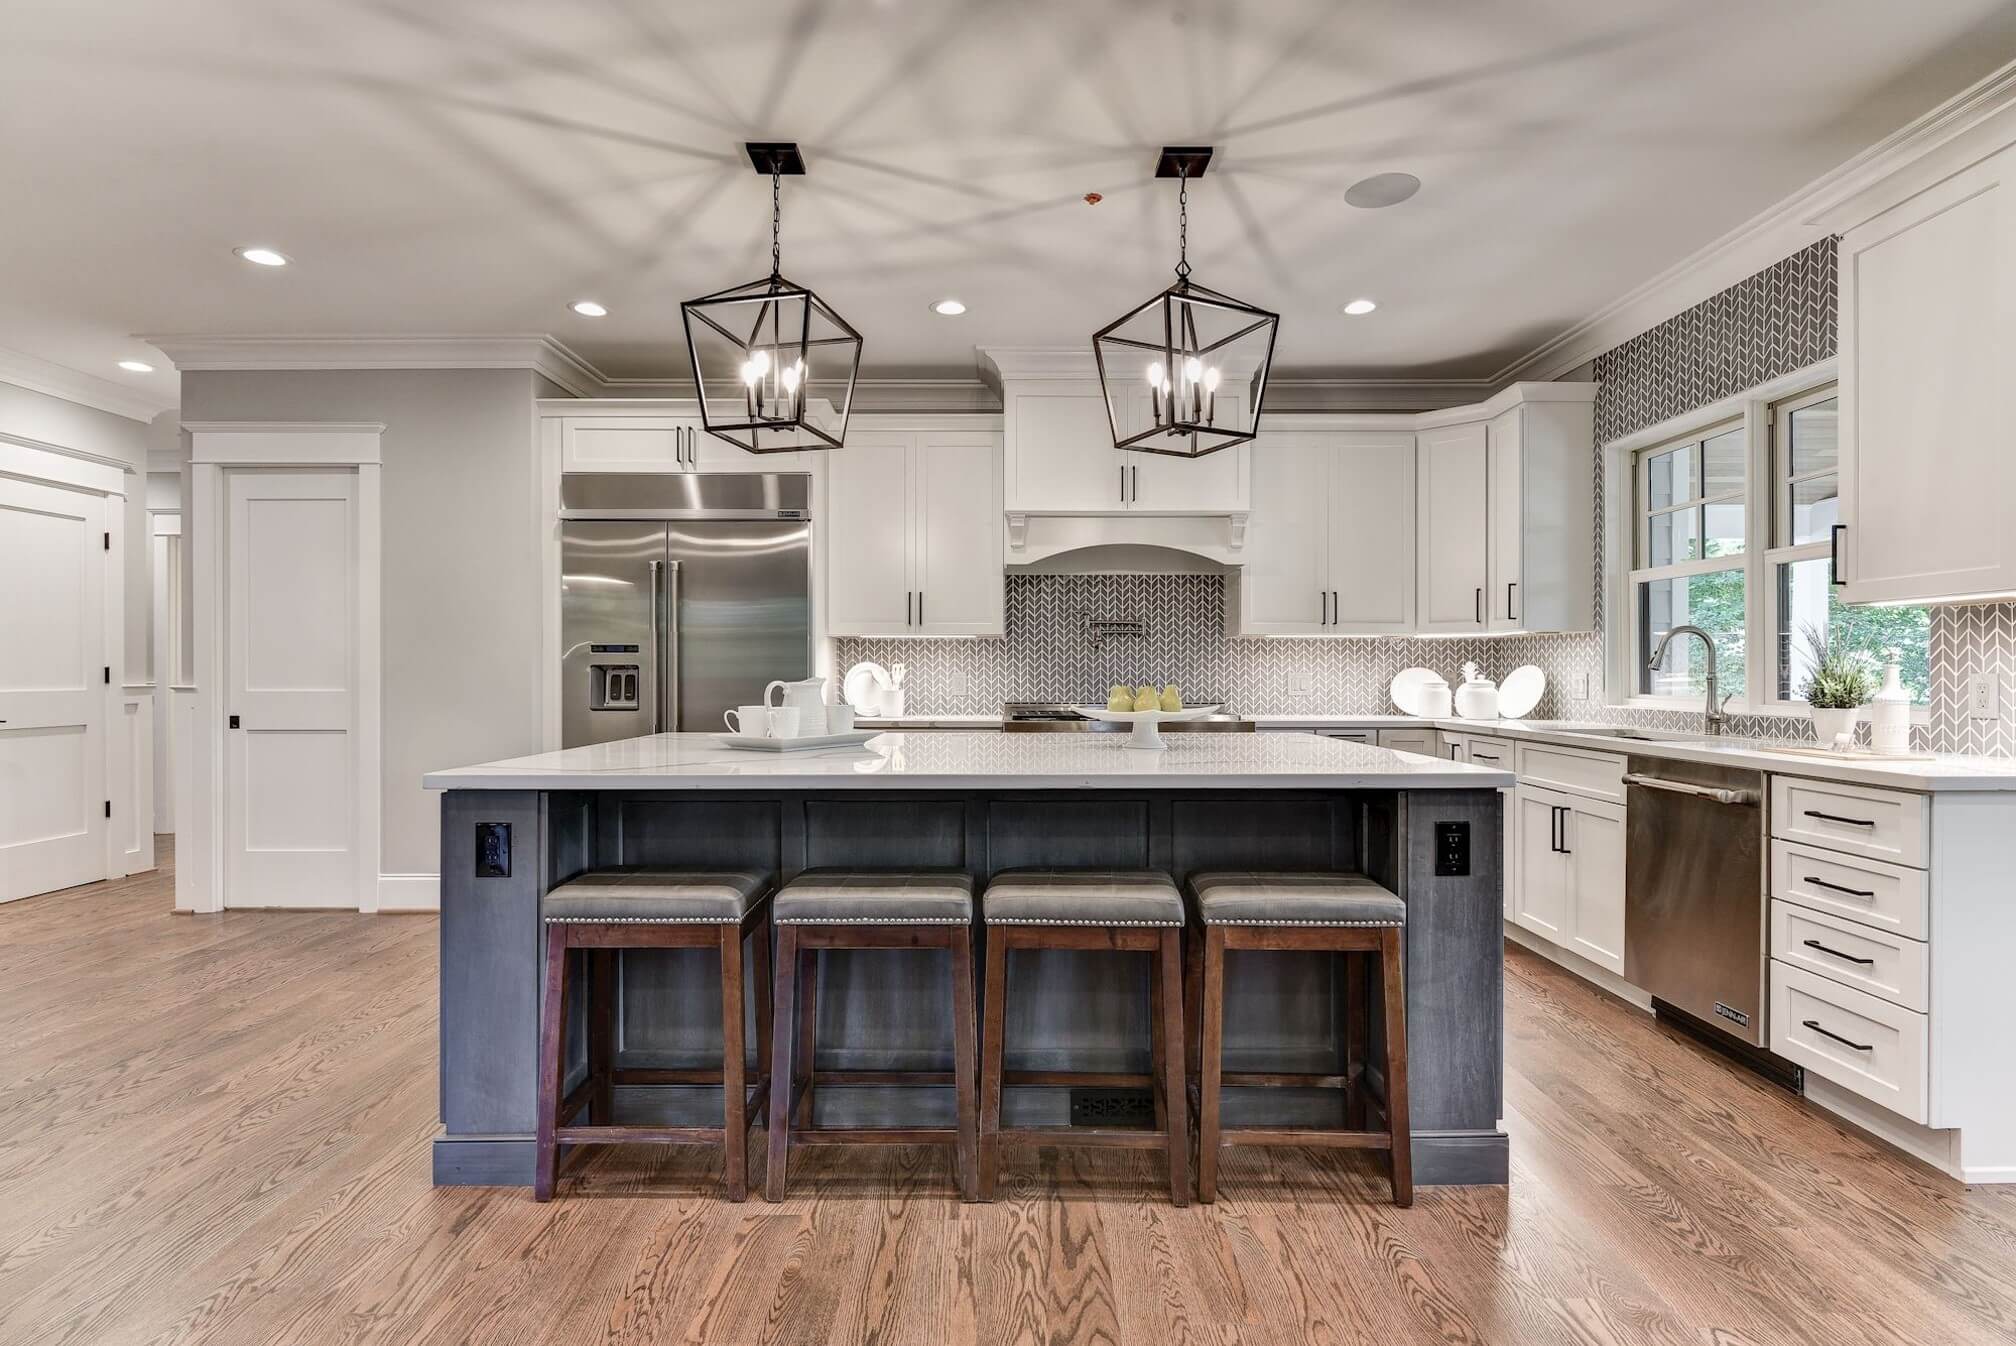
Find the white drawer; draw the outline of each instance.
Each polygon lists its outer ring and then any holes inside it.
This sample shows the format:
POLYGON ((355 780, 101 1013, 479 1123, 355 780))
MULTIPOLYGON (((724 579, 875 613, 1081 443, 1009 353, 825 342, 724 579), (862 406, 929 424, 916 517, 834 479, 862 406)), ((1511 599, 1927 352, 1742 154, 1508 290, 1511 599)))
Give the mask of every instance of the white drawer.
POLYGON ((1430 756, 1440 755, 1442 751, 1440 737, 1434 729, 1379 729, 1376 733, 1377 746, 1390 749, 1430 756))
POLYGON ((1617 755, 1528 743, 1518 743, 1516 773, 1520 780, 1620 804, 1626 801, 1623 779, 1626 759, 1617 755))
POLYGON ((1928 1008, 1928 946, 1922 942, 1888 934, 1842 918, 1774 899, 1771 903, 1771 957, 1922 1013, 1928 1008))
POLYGON ((1785 776, 1772 776, 1772 831, 1776 837, 1922 869, 1928 865, 1929 798, 1923 795, 1785 776))
POLYGON ((1508 740, 1492 737, 1472 735, 1467 738, 1467 760, 1473 763, 1509 771, 1515 770, 1516 754, 1516 745, 1508 740))
POLYGON ((1924 1122, 1928 1115, 1928 1017, 1773 958, 1771 965, 1771 1050, 1814 1073, 1914 1121, 1924 1122))
POLYGON ((1839 852, 1777 839, 1771 843, 1771 896, 1917 940, 1928 939, 1928 877, 1926 871, 1845 855, 1839 852))
POLYGON ((1320 729, 1313 732, 1322 737, 1367 744, 1376 744, 1376 733, 1372 728, 1363 729, 1320 729))

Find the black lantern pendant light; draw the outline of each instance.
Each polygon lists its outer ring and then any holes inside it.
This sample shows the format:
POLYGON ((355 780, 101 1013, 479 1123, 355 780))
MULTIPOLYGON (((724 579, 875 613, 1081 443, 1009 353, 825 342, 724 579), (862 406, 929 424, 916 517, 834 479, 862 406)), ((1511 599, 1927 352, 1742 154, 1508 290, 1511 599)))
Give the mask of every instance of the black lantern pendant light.
POLYGON ((1179 178, 1179 256, 1175 284, 1093 335, 1093 344, 1115 444, 1118 448, 1195 458, 1256 437, 1279 316, 1193 282, 1187 258, 1187 182, 1203 173, 1213 151, 1208 147, 1167 147, 1161 153, 1156 176, 1179 178))
POLYGON ((781 275, 781 176, 804 175, 804 163, 795 144, 751 142, 745 147, 756 170, 771 176, 773 235, 769 276, 687 302, 680 306, 704 428, 710 433, 754 454, 837 448, 842 446, 861 359, 862 337, 815 293, 781 275), (816 376, 833 395, 814 399, 810 385, 816 376))

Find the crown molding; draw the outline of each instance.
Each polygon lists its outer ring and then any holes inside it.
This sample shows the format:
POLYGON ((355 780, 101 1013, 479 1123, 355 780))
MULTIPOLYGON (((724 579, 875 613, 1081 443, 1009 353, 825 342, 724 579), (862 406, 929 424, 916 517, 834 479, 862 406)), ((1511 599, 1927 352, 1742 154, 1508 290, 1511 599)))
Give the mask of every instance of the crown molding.
POLYGON ((1974 131, 1991 132, 2016 106, 2016 61, 2011 62, 1854 156, 1524 356, 1512 361, 1486 382, 1495 387, 1518 380, 1552 380, 1843 227, 1840 211, 1851 200, 1865 202, 1865 218, 1875 210, 1866 205, 1878 187, 1901 181, 1911 168, 1974 131))
POLYGON ((152 395, 142 390, 11 349, 0 349, 0 382, 144 423, 178 404, 173 395, 152 395))
POLYGON ((142 337, 169 356, 179 370, 354 370, 531 369, 577 396, 594 396, 606 382, 594 366, 552 336, 546 334, 410 336, 363 335, 329 336, 166 334, 142 337))

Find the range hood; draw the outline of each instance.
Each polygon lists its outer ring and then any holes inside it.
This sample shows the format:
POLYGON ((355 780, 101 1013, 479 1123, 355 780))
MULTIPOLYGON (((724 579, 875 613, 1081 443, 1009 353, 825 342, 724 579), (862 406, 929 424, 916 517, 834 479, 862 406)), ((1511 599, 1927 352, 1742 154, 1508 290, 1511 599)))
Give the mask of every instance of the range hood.
POLYGON ((1009 573, 1057 575, 1226 575, 1234 568, 1197 551, 1153 543, 1101 543, 1064 548, 1027 562, 1008 561, 1004 567, 1009 573))

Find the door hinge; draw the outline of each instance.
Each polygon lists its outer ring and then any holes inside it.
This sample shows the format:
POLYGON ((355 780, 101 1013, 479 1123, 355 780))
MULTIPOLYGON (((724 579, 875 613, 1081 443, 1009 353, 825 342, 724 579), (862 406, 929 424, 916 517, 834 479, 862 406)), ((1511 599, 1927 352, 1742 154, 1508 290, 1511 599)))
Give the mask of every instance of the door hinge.
POLYGON ((109 552, 111 540, 109 530, 103 534, 103 549, 109 552))
POLYGON ((112 817, 112 805, 110 799, 104 802, 104 816, 108 819, 112 817))
POLYGON ((103 671, 103 680, 106 685, 110 685, 110 670, 109 666, 104 666, 103 671))

